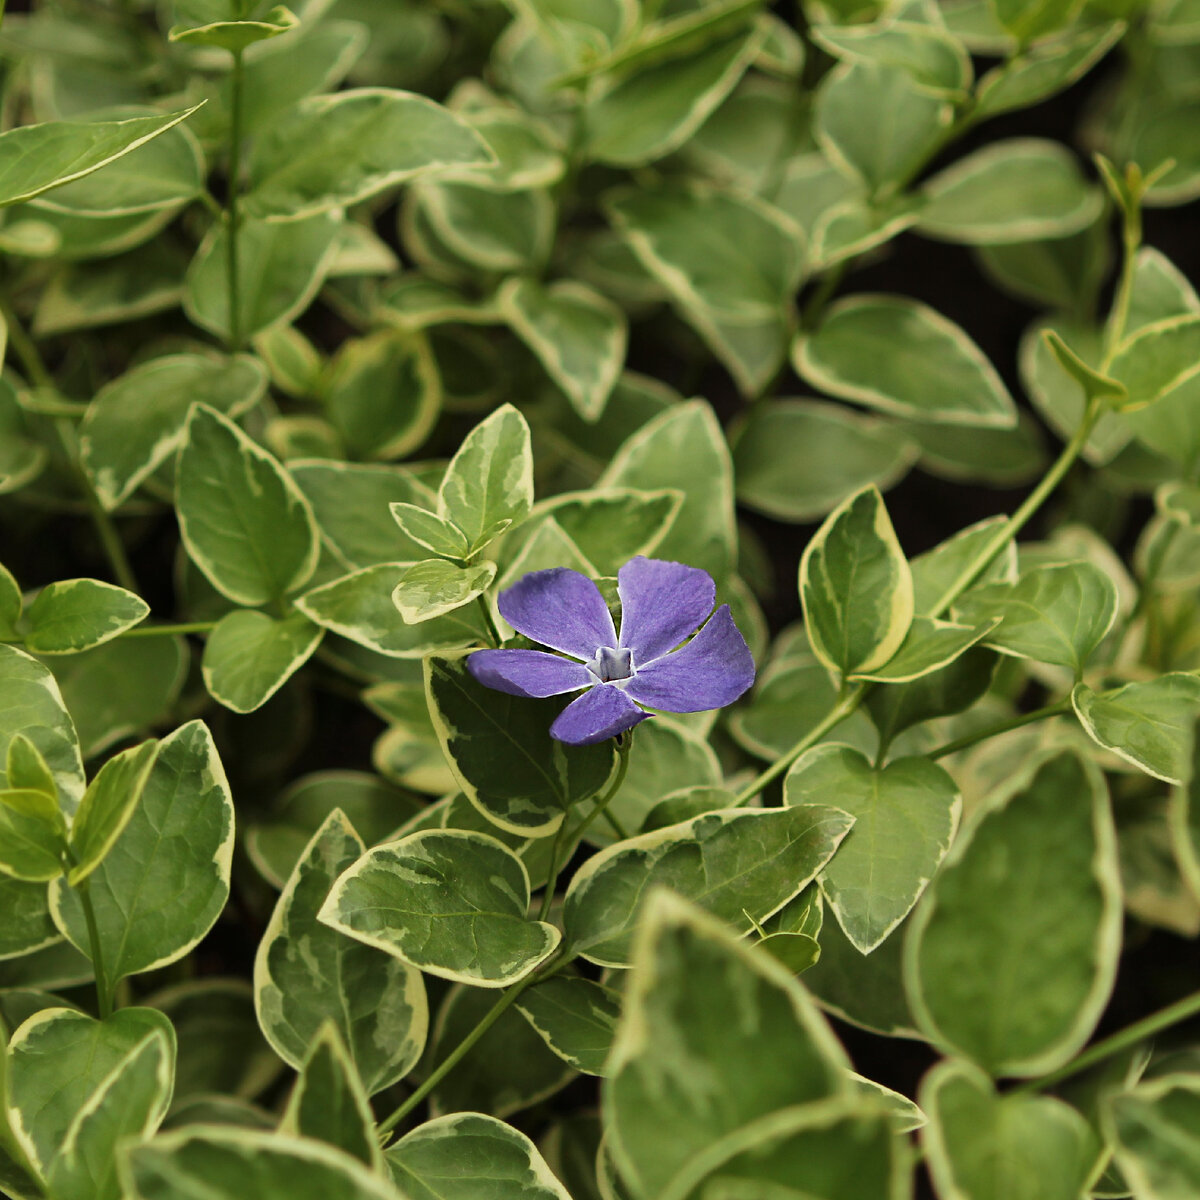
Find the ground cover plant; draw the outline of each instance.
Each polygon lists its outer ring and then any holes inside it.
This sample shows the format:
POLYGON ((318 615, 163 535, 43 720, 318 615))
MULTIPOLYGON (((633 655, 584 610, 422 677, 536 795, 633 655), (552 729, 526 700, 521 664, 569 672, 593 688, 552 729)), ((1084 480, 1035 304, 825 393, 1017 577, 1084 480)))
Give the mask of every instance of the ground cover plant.
POLYGON ((1200 1196, 1200 307, 1194 201, 1200 197, 1200 7, 1189 0, 440 0, 41 0, 10 5, 0 25, 0 344, 0 1194, 18 1200, 903 1200, 1063 1200, 1200 1196))

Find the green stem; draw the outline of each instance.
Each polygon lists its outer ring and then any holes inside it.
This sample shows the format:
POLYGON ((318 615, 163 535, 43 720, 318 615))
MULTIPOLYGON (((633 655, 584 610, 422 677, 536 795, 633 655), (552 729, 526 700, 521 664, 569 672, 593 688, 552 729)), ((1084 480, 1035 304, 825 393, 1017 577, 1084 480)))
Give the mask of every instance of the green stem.
POLYGON ((494 620, 486 597, 480 594, 476 599, 488 633, 494 647, 501 647, 503 642, 496 624, 494 620))
POLYGON ((801 326, 807 330, 813 329, 819 322, 848 269, 849 259, 843 259, 825 271, 811 297, 804 307, 801 318, 801 326))
POLYGON ((103 506, 88 476, 81 465, 76 432, 68 418, 56 418, 54 427, 83 497, 87 509, 115 578, 122 588, 138 593, 138 584, 120 537, 111 516, 103 506))
POLYGON ((1068 697, 1055 703, 992 725, 948 742, 926 754, 926 759, 935 760, 952 754, 995 736, 1026 725, 1070 712, 1072 708, 1070 698, 1068 697))
POLYGON ((565 817, 559 828, 551 853, 551 863, 546 886, 544 890, 538 917, 539 921, 546 922, 554 898, 558 876, 564 864, 559 860, 567 841, 569 832, 571 839, 578 842, 591 824, 602 812, 607 814, 607 806, 620 790, 627 773, 633 734, 632 730, 623 735, 618 735, 618 761, 610 785, 603 796, 595 803, 591 811, 577 827, 568 831, 569 822, 565 817))
POLYGON ((1104 409, 1102 400, 1092 400, 1088 405, 1081 423, 1051 468, 1014 514, 996 530, 970 564, 965 567, 926 614, 935 618, 941 616, 993 561, 1009 542, 1015 538, 1062 480, 1081 452, 1104 409))
MULTIPOLYGON (((1026 524, 1063 478, 1080 453, 1103 410, 1102 402, 1094 399, 1089 405, 1080 426, 1046 475, 1013 516, 1001 525, 968 566, 964 568, 926 615, 936 617, 944 613, 1026 524)), ((855 711, 875 684, 863 683, 843 693, 821 722, 750 783, 735 799, 734 804, 741 807, 776 778, 785 772, 799 756, 855 711)))
POLYGON ((231 103, 229 165, 226 209, 227 231, 227 278, 230 351, 236 353, 242 347, 238 250, 240 177, 241 171, 244 71, 243 66, 243 53, 240 49, 233 52, 233 63, 231 77, 231 103))
POLYGON ((199 621, 190 623, 142 626, 138 626, 124 632, 118 636, 122 638, 140 638, 160 636, 173 636, 209 632, 216 627, 217 621, 199 621))
POLYGON ((1012 1090, 1011 1095, 1042 1091, 1142 1042, 1185 1020, 1200 1014, 1200 992, 1196 992, 1138 1021, 1093 1045, 1064 1066, 1037 1079, 1027 1081, 1012 1090))
MULTIPOLYGON (((89 880, 86 878, 72 888, 80 902, 83 911, 89 939, 89 953, 95 977, 98 1013, 102 1021, 113 1013, 112 989, 107 978, 103 960, 98 928, 89 890, 89 880)), ((67 848, 66 855, 71 867, 77 866, 77 861, 73 853, 67 848)))
POLYGON ((389 1133, 424 1100, 476 1044, 491 1027, 527 988, 550 973, 552 960, 548 960, 545 964, 503 992, 494 1005, 475 1027, 410 1096, 378 1125, 379 1134, 389 1133))
MULTIPOLYGON (((53 426, 72 474, 76 481, 116 581, 128 590, 137 592, 138 585, 121 540, 110 515, 101 504, 88 476, 81 466, 75 429, 68 418, 55 418, 53 426)), ((57 391, 54 379, 45 364, 35 343, 16 314, 6 296, 0 299, 0 312, 7 326, 7 337, 26 375, 39 388, 57 391)))
POLYGON ((868 685, 860 684, 843 694, 822 720, 740 792, 733 802, 733 806, 739 807, 745 804, 779 776, 783 774, 802 753, 820 741, 826 734, 854 712, 860 705, 868 690, 868 685))
POLYGON ((621 841, 627 840, 630 836, 615 815, 606 809, 603 813, 605 819, 616 838, 621 841))

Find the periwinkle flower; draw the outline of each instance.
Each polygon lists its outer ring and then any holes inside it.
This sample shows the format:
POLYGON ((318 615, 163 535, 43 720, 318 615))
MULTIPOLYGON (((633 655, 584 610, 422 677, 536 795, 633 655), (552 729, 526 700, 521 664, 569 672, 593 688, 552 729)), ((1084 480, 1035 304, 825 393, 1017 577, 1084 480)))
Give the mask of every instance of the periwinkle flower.
POLYGON ((488 687, 517 696, 540 698, 582 691, 553 722, 549 731, 555 739, 575 745, 594 744, 626 731, 651 715, 644 707, 676 713, 705 711, 730 705, 750 687, 756 675, 753 659, 727 604, 712 612, 717 588, 707 572, 680 563, 637 556, 617 573, 622 616, 619 636, 597 585, 574 569, 556 568, 531 572, 500 594, 497 607, 507 622, 525 636, 560 653, 521 649, 494 649, 474 652, 466 662, 472 675, 488 687))

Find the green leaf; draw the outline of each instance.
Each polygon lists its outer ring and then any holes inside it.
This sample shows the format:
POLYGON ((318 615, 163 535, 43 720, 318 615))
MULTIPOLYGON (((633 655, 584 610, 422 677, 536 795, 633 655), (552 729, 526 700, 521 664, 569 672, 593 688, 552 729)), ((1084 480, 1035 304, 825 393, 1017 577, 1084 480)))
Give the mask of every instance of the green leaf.
POLYGON ((493 1117, 478 1113, 456 1113, 425 1122, 388 1148, 385 1157, 394 1183, 409 1200, 478 1200, 482 1194, 493 1200, 570 1200, 569 1195, 547 1165, 532 1141, 519 1131, 493 1117))
POLYGON ((235 419, 251 409, 266 392, 267 376, 258 360, 245 354, 226 358, 194 354, 160 356, 133 368, 100 390, 90 404, 79 427, 81 460, 104 507, 113 511, 159 466, 172 457, 184 439, 185 422, 192 401, 199 401, 235 419))
MULTIPOLYGON (((825 667, 806 654, 794 661, 786 663, 762 677, 749 702, 740 706, 730 719, 730 732, 742 747, 758 757, 771 761, 787 753, 799 738, 817 727, 837 701, 838 690, 825 667)), ((869 718, 859 710, 838 726, 836 738, 871 755, 878 749, 879 739, 869 718)))
POLYGON ((392 592, 392 601, 404 621, 412 625, 447 615, 485 593, 496 575, 496 563, 488 561, 472 567, 462 567, 442 559, 429 559, 415 564, 409 568, 392 592))
POLYGON ((1147 1081, 1129 1090, 1110 1095, 1102 1111, 1108 1141, 1114 1144, 1116 1161, 1135 1194, 1159 1200, 1184 1200, 1194 1193, 1200 1179, 1200 1145, 1196 1133, 1200 1116, 1200 1083, 1194 1075, 1178 1073, 1147 1081))
MULTIPOLYGON (((471 275, 480 272, 491 274, 540 272, 549 255, 554 236, 556 209, 547 191, 493 192, 473 185, 423 182, 413 185, 411 208, 404 216, 405 223, 421 225, 423 233, 456 268, 451 274, 471 275)), ((478 315, 481 319, 493 311, 489 303, 478 315)))
POLYGON ((299 19, 286 6, 278 5, 266 12, 261 20, 244 20, 218 21, 190 28, 179 26, 173 27, 168 34, 168 41, 201 46, 209 46, 239 54, 248 47, 258 42, 287 32, 299 23, 299 19))
MULTIPOLYGON (((246 832, 246 849, 256 868, 278 891, 283 889, 315 832, 337 807, 370 844, 387 839, 419 813, 428 813, 432 810, 373 773, 340 770, 310 773, 294 781, 280 796, 269 818, 251 825, 246 832)), ((378 693, 391 685, 383 684, 364 692, 364 703, 385 719, 392 719, 378 693)), ((425 708, 423 689, 417 684, 400 686, 417 692, 422 712, 425 708)))
POLYGON ((57 657, 50 660, 67 709, 75 716, 81 753, 90 759, 122 738, 133 735, 157 722, 165 712, 169 712, 184 682, 190 659, 187 643, 182 637, 120 638, 80 654, 57 657))
POLYGON ((847 61, 862 61, 903 68, 918 86, 932 94, 952 99, 961 96, 970 85, 972 77, 970 60, 961 43, 937 26, 904 19, 862 25, 815 25, 812 32, 814 42, 833 55, 847 61))
POLYGON ((511 404, 505 404, 474 428, 464 440, 448 466, 438 493, 438 513, 451 521, 466 535, 472 551, 479 549, 500 521, 509 521, 516 525, 529 513, 534 497, 533 464, 529 427, 523 416, 511 404))
POLYGON ((624 314, 616 305, 586 285, 568 279, 544 287, 527 278, 509 279, 496 294, 496 304, 511 328, 532 351, 584 420, 594 421, 600 416, 624 365, 627 340, 627 322, 624 314))
POLYGON ((1112 251, 1106 222, 1099 221, 1079 233, 1068 237, 977 247, 974 252, 985 272, 998 286, 1020 299, 1032 301, 1037 305, 1077 314, 1092 311, 1098 289, 1111 267, 1112 251))
POLYGON ((607 197, 606 210, 615 229, 622 234, 646 271, 668 292, 679 310, 734 378, 744 395, 758 395, 782 364, 792 326, 792 301, 804 267, 804 238, 800 230, 778 210, 746 196, 695 187, 686 190, 677 187, 658 190, 619 191, 607 197))
POLYGON ((549 737, 549 727, 561 707, 561 699, 533 700, 495 692, 474 679, 466 669, 466 659, 434 656, 425 657, 425 678, 431 716, 446 758, 464 793, 483 814, 502 829, 528 836, 547 836, 557 830, 571 805, 598 792, 610 773, 614 752, 609 742, 588 746, 570 746, 549 737))
POLYGON ((17 624, 21 616, 23 605, 20 587, 10 571, 0 563, 0 636, 6 638, 15 637, 17 624))
MULTIPOLYGON (((234 837, 234 814, 231 792, 210 733, 201 721, 190 721, 163 739, 138 804, 114 844, 87 881, 104 965, 112 982, 177 961, 197 945, 219 917, 228 896, 234 837)), ((55 922, 75 947, 86 953, 91 945, 87 924, 78 896, 62 881, 52 888, 51 903, 55 922)))
POLYGON ((975 1200, 1005 1200, 1016 1195, 1032 1200, 1075 1200, 1085 1192, 1094 1159, 1093 1135, 1081 1114, 1057 1097, 997 1094, 987 1076, 968 1062, 955 1060, 938 1063, 921 1083, 920 1102, 930 1120, 921 1134, 938 1194, 968 1196, 975 1200))
POLYGON ((423 96, 386 88, 359 88, 301 100, 277 120, 256 141, 249 161, 249 190, 244 202, 246 214, 289 222, 359 202, 417 176, 450 167, 486 165, 496 160, 485 142, 465 121, 423 96))
POLYGON ((460 609, 415 625, 407 624, 399 617, 391 595, 412 566, 408 563, 384 563, 354 572, 298 597, 295 602, 297 609, 319 625, 383 655, 398 658, 419 658, 431 652, 452 650, 487 641, 476 607, 460 609))
MULTIPOLYGON (((0 710, 6 714, 0 726, 0 747, 6 760, 11 739, 23 733, 40 752, 52 771, 67 810, 74 811, 84 790, 84 772, 75 730, 54 677, 42 663, 14 647, 0 644, 0 710)), ((5 769, 0 786, 7 786, 7 773, 5 769)))
POLYGON ((1033 41, 1066 26, 1079 10, 1082 0, 988 0, 998 21, 1015 38, 1022 47, 1033 41))
POLYGON ((205 687, 213 698, 234 712, 247 713, 261 707, 309 658, 320 643, 324 630, 301 613, 294 612, 280 620, 258 611, 240 609, 227 614, 209 634, 202 659, 202 671, 205 687))
POLYGON ((968 835, 960 836, 915 912, 905 944, 904 986, 918 1024, 931 1038, 980 1064, 992 1075, 1039 1076, 1068 1061, 1086 1043, 1107 1001, 1116 972, 1122 917, 1114 832, 1104 780, 1096 766, 1067 751, 1021 771, 1007 792, 992 796, 968 835), (1030 878, 1045 880, 1045 886, 1030 890, 1030 878))
MULTIPOLYGON (((437 1085, 430 1104, 433 1116, 471 1111, 488 1113, 501 1119, 548 1098, 578 1076, 576 1072, 550 1051, 523 1016, 511 1008, 505 1011, 456 1067, 437 1085)), ((441 1062, 476 1028, 496 1002, 495 991, 453 984, 438 1018, 430 1061, 441 1062)))
POLYGON ((900 758, 875 769, 866 757, 847 746, 817 746, 800 757, 785 777, 784 798, 787 805, 806 806, 831 798, 855 820, 838 852, 820 872, 822 890, 849 940, 862 954, 869 954, 891 935, 917 901, 949 849, 961 812, 961 798, 954 780, 937 764, 919 757, 900 758))
MULTIPOLYGON (((1037 412, 1063 440, 1068 440, 1079 426, 1085 411, 1085 398, 1076 379, 1062 370, 1061 361, 1044 338, 1049 325, 1036 321, 1022 337, 1019 353, 1019 364, 1022 380, 1037 412)), ((1110 461, 1131 439, 1130 418, 1106 412, 1100 418, 1085 444, 1083 455, 1092 465, 1102 465, 1110 461)), ((1058 316, 1054 321, 1055 332, 1073 354, 1094 371, 1103 357, 1103 338, 1100 329, 1058 316)))
POLYGON ((462 531, 451 521, 415 504, 404 502, 393 502, 388 506, 391 514, 406 536, 428 551, 448 559, 463 560, 470 556, 470 545, 462 531))
MULTIPOLYGON (((699 566, 721 581, 735 565, 737 541, 734 514, 733 469, 725 437, 709 403, 697 400, 674 406, 641 427, 621 445, 595 487, 599 488, 677 489, 685 499, 668 531, 654 548, 655 556, 699 566)), ((611 564, 557 511, 556 516, 596 568, 609 571, 611 564)))
POLYGON ((346 562, 348 568, 361 568, 383 563, 417 560, 423 556, 418 543, 403 537, 389 511, 390 503, 399 501, 430 509, 436 504, 435 497, 409 469, 392 465, 310 460, 289 464, 289 471, 313 508, 324 543, 346 562))
POLYGON ((176 501, 181 536, 191 558, 215 587, 235 603, 254 606, 282 599, 287 593, 303 585, 316 567, 319 547, 315 521, 307 501, 283 467, 227 418, 213 409, 197 404, 191 409, 177 466, 176 501))
POLYGON ((1082 561, 1033 568, 1025 572, 1015 584, 998 583, 972 589, 954 604, 958 621, 977 626, 999 617, 999 623, 986 634, 985 643, 1006 654, 1069 667, 1078 675, 1111 628, 1117 615, 1118 599, 1116 586, 1109 575, 1090 563, 1082 561))
POLYGON ((567 949, 603 966, 627 966, 635 929, 645 898, 656 885, 665 886, 745 933, 784 905, 802 890, 833 855, 853 823, 844 811, 824 806, 807 806, 803 809, 729 810, 706 814, 687 822, 622 841, 589 858, 573 878, 563 905, 567 949))
POLYGON ((28 631, 24 639, 27 650, 46 655, 71 654, 97 646, 114 638, 143 621, 150 612, 149 606, 133 592, 93 579, 73 579, 51 583, 41 590, 27 610, 28 631))
POLYGON ((1167 819, 1170 831, 1171 847, 1180 872, 1193 896, 1200 897, 1200 762, 1196 761, 1200 744, 1197 727, 1194 722, 1191 729, 1190 757, 1186 757, 1182 781, 1173 787, 1167 809, 1167 819))
POLYGON ((651 163, 683 145, 730 94, 765 43, 765 30, 757 25, 685 55, 617 76, 588 99, 581 116, 588 134, 584 152, 593 160, 610 165, 632 167, 651 163))
POLYGON ((800 563, 799 586, 809 640, 818 658, 831 670, 844 676, 869 672, 884 665, 902 645, 914 617, 912 576, 877 488, 869 486, 844 501, 827 519, 809 542, 800 563))
POLYGON ((704 1196, 728 1200, 790 1200, 798 1196, 819 1196, 828 1200, 854 1200, 869 1195, 886 1200, 907 1200, 911 1186, 906 1144, 895 1134, 895 1108, 851 1073, 851 1095, 833 1097, 821 1102, 786 1107, 752 1121, 712 1143, 692 1159, 663 1195, 674 1198, 695 1194, 698 1183, 704 1196))
POLYGON ((68 1128, 60 1152, 49 1168, 48 1181, 55 1200, 121 1200, 122 1192, 117 1175, 118 1144, 143 1141, 154 1133, 166 1114, 174 1085, 174 1045, 162 1030, 156 1029, 125 1055, 89 1097, 68 1128))
MULTIPOLYGON (((665 715, 641 726, 632 748, 625 780, 607 809, 627 829, 640 829, 653 809, 672 791, 682 787, 716 787, 723 781, 721 764, 706 738, 688 729, 669 716, 665 715)), ((610 844, 612 838, 604 821, 596 821, 587 833, 589 841, 601 845, 610 844)))
POLYGON ((295 1200, 396 1200, 396 1193, 390 1185, 347 1154, 318 1142, 269 1132, 198 1127, 160 1136, 131 1151, 122 1167, 122 1177, 129 1192, 144 1200, 243 1200, 247 1195, 295 1200))
MULTIPOLYGON (((171 243, 159 240, 149 242, 126 253, 94 262, 73 263, 63 267, 54 274, 39 298, 33 321, 33 333, 42 337, 113 325, 173 310, 181 304, 187 258, 180 248, 171 243)), ((146 228, 147 235, 154 233, 154 228, 146 228)))
POLYGON ((7 788, 0 790, 0 873, 22 882, 41 883, 57 878, 64 870, 64 852, 66 847, 61 818, 54 798, 39 790, 7 788))
POLYGON ((25 734, 19 732, 9 743, 7 751, 7 782, 9 788, 37 790, 47 794, 55 804, 56 810, 58 790, 53 774, 41 753, 25 734))
POLYGON ((904 68, 875 62, 861 61, 839 64, 824 79, 816 94, 815 137, 829 159, 862 179, 872 193, 899 188, 912 177, 939 146, 953 114, 952 106, 922 88, 904 68))
POLYGON ((1129 397, 1120 404, 1124 411, 1136 410, 1169 399, 1172 393, 1200 374, 1197 356, 1200 352, 1200 314, 1193 312, 1156 321, 1144 326, 1122 341, 1115 352, 1109 371, 1111 377, 1126 388, 1129 397))
MULTIPOLYGON (((300 220, 277 223, 244 216, 239 219, 238 242, 239 270, 239 335, 246 339, 275 325, 287 323, 307 309, 321 287, 335 255, 343 216, 338 212, 325 212, 300 220)), ((227 230, 224 224, 215 224, 201 244, 188 270, 183 305, 189 320, 226 342, 230 339, 227 230)))
POLYGON ((1068 236, 1089 226, 1099 217, 1104 206, 1103 192, 1084 178, 1074 155, 1058 142, 1029 138, 1011 138, 996 142, 963 158, 930 179, 922 188, 927 201, 920 212, 916 228, 925 235, 950 242, 990 245, 1068 236))
MULTIPOLYGON (((204 159, 199 143, 185 124, 174 124, 129 153, 109 162, 104 169, 62 186, 35 201, 35 207, 83 217, 102 217, 128 215, 178 208, 196 197, 203 187, 204 159)), ((144 106, 127 106, 95 114, 126 120, 132 118, 161 120, 161 115, 144 106)))
POLYGON ((332 1020, 369 1095, 375 1094, 399 1080, 413 1068, 424 1049, 428 1027, 428 1007, 420 974, 394 956, 352 939, 317 921, 317 914, 339 875, 360 859, 364 845, 341 811, 335 808, 310 841, 280 897, 257 950, 254 973, 254 1002, 263 1034, 283 1060, 299 1069, 324 1021, 332 1020))
POLYGON ((828 921, 819 930, 820 957, 805 973, 804 984, 824 1010, 853 1025, 884 1036, 922 1039, 908 1006, 901 978, 901 959, 904 937, 899 930, 868 956, 864 956, 848 939, 837 921, 828 921))
POLYGON ((846 1094, 849 1062, 806 994, 777 962, 736 942, 722 925, 664 890, 652 895, 637 936, 624 1014, 617 1035, 601 1100, 610 1151, 634 1194, 660 1196, 717 1140, 781 1108, 846 1094))
POLYGON ((385 1164, 375 1132, 374 1120, 367 1095, 335 1025, 328 1021, 320 1029, 308 1052, 279 1126, 280 1132, 323 1142, 344 1151, 380 1174, 385 1164))
POLYGON ((66 881, 74 888, 92 873, 111 849, 137 808, 159 751, 159 743, 152 738, 107 760, 87 788, 72 823, 70 839, 71 865, 66 881))
POLYGON ((0 207, 21 203, 50 190, 86 176, 132 151, 190 116, 198 106, 167 114, 114 121, 55 121, 16 128, 0 135, 0 159, 6 166, 0 173, 0 207))
POLYGON ((1081 388, 1087 401, 1099 398, 1108 398, 1113 406, 1119 410, 1127 394, 1124 385, 1093 369, 1077 354, 1069 346, 1054 329, 1045 329, 1042 334, 1043 339, 1060 366, 1081 388))
POLYGON ((602 1076, 621 1010, 621 995, 611 989, 587 979, 571 976, 557 976, 540 982, 524 991, 516 1007, 553 1052, 574 1068, 586 1074, 602 1076))
POLYGON ((777 520, 800 523, 818 520, 848 497, 870 483, 884 491, 902 479, 918 456, 918 445, 893 424, 858 415, 841 406, 806 400, 780 400, 761 403, 735 436, 733 454, 738 501, 777 520))
POLYGON ((900 296, 859 296, 835 303, 816 332, 797 339, 792 356, 796 370, 811 383, 835 396, 910 419, 1006 429, 1016 424, 1016 408, 999 375, 963 330, 926 305, 900 296))
POLYGON ((352 455, 383 461, 403 457, 422 445, 433 428, 441 406, 441 382, 427 341, 420 335, 397 330, 385 330, 362 338, 346 340, 331 363, 323 391, 324 410, 352 455))
POLYGON ((857 673, 854 678, 894 684, 910 682, 934 673, 958 659, 971 647, 987 637, 992 626, 986 622, 974 627, 916 616, 901 646, 886 664, 868 673, 857 673))
POLYGON ((1146 773, 1169 783, 1177 783, 1185 776, 1187 759, 1187 738, 1200 704, 1200 677, 1187 673, 1169 673, 1155 679, 1128 684, 1113 691, 1098 693, 1080 682, 1071 693, 1072 704, 1085 730, 1099 744, 1146 773))
POLYGON ((75 1009, 48 1008, 27 1019, 14 1033, 9 1044, 9 1116, 19 1145, 44 1171, 59 1153, 70 1128, 95 1092, 131 1052, 155 1032, 169 1044, 168 1059, 173 1058, 175 1032, 169 1019, 158 1010, 141 1007, 122 1008, 101 1022, 75 1009))
POLYGON ((1064 89, 1087 73, 1120 39, 1125 30, 1124 22, 1112 21, 1092 25, 1083 23, 1066 31, 1063 35, 1028 48, 1015 58, 1009 58, 982 76, 977 85, 975 113, 982 117, 1028 107, 1064 89))
MULTIPOLYGON (((644 491, 632 488, 595 487, 585 491, 563 493, 535 504, 528 520, 505 540, 505 548, 521 547, 506 569, 504 584, 519 577, 515 567, 523 559, 533 562, 534 544, 552 522, 560 531, 559 538, 566 538, 584 563, 543 564, 574 566, 589 575, 615 576, 623 565, 636 555, 654 555, 672 528, 685 499, 679 489, 644 491)), ((525 570, 538 569, 530 564, 525 570)))
POLYGON ((530 895, 530 880, 522 861, 498 840, 472 831, 422 831, 370 850, 339 877, 317 918, 347 935, 390 954, 427 973, 478 987, 506 987, 527 975, 555 951, 561 937, 556 927, 526 918, 530 895))

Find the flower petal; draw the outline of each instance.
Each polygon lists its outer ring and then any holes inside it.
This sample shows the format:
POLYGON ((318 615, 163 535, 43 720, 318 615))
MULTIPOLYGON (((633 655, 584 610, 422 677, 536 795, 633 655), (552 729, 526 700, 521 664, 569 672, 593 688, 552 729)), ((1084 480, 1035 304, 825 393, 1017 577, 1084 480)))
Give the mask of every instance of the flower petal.
POLYGON ((542 698, 577 690, 596 684, 596 678, 584 665, 549 653, 523 649, 489 649, 475 652, 467 658, 467 667, 473 677, 485 686, 513 695, 535 698, 542 698))
POLYGON ((621 567, 618 576, 618 591, 622 605, 622 622, 619 646, 633 648, 635 668, 667 653, 695 631, 712 611, 716 592, 715 582, 707 572, 680 563, 637 556, 621 567))
POLYGON ((566 743, 578 745, 595 744, 631 728, 651 715, 636 706, 619 687, 609 684, 600 684, 568 705, 549 728, 551 736, 566 743))
POLYGON ((596 585, 584 575, 567 568, 552 568, 529 573, 499 595, 498 604, 499 612, 511 626, 534 641, 584 660, 591 659, 600 646, 616 646, 616 634, 611 615, 596 585))
POLYGON ((678 650, 636 670, 635 677, 625 685, 627 693, 640 703, 669 712, 696 712, 722 707, 733 702, 751 686, 755 677, 755 667, 752 655, 734 622, 728 605, 722 605, 693 640, 678 650))

